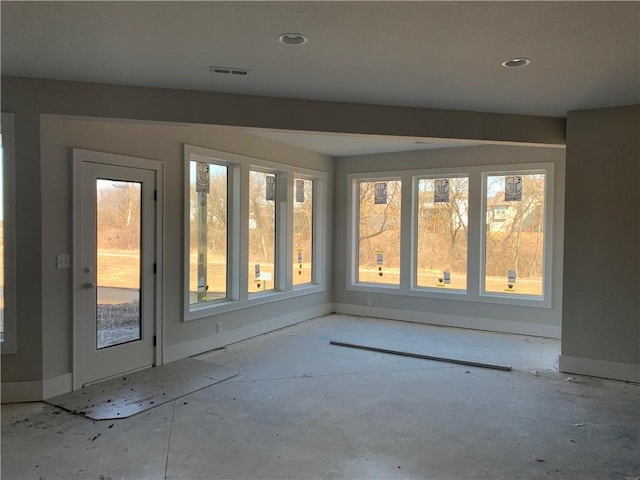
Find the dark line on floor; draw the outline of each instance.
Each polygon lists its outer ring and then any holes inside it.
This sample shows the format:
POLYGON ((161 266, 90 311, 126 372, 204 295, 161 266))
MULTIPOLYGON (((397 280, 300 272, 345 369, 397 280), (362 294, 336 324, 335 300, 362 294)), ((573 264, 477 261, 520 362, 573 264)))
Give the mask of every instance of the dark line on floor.
POLYGON ((370 346, 350 343, 337 341, 330 341, 329 343, 333 345, 382 353, 408 357, 428 360, 455 364, 476 367, 492 369, 504 371, 511 371, 513 367, 500 365, 456 359, 427 355, 410 352, 394 350, 370 346))
POLYGON ((176 402, 174 399, 173 404, 173 408, 169 434, 167 449, 165 466, 164 479, 166 480, 167 478, 168 464, 171 444, 171 440, 174 422, 175 414, 176 402))

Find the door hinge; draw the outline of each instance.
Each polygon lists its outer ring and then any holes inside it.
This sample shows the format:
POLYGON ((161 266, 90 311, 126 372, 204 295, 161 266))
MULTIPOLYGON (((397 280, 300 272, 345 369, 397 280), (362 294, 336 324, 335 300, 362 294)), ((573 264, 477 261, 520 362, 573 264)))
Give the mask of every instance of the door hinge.
POLYGON ((154 201, 157 201, 157 192, 158 194, 157 190, 154 190, 154 201))
POLYGON ((157 346, 157 337, 155 334, 153 337, 153 345, 154 347, 157 346))

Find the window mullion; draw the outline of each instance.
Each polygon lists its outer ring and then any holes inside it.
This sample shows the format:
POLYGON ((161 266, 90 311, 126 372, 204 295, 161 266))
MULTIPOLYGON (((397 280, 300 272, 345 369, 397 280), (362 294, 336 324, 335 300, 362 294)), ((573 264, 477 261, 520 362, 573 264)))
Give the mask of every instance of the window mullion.
POLYGON ((237 300, 243 301, 248 299, 248 290, 249 234, 248 228, 249 222, 249 200, 247 192, 249 191, 249 166, 243 164, 236 167, 237 179, 234 183, 234 219, 238 220, 234 227, 234 237, 238 241, 232 243, 237 246, 238 250, 234 257, 237 257, 237 268, 234 268, 235 281, 237 285, 237 300))
POLYGON ((485 224, 483 216, 484 209, 483 194, 483 177, 481 172, 479 170, 470 172, 469 176, 468 227, 467 268, 467 293, 469 297, 477 298, 480 294, 482 285, 481 280, 484 269, 482 264, 484 257, 483 243, 484 235, 484 226, 485 224))
POLYGON ((413 179, 411 175, 403 175, 401 178, 401 237, 400 241, 401 245, 400 252, 400 291, 408 291, 412 288, 415 262, 414 255, 415 221, 414 192, 413 179))
POLYGON ((277 179, 276 199, 277 203, 276 218, 276 250, 275 254, 276 268, 276 289, 280 291, 288 291, 292 290, 292 273, 293 265, 292 261, 293 249, 290 234, 293 230, 293 175, 287 172, 278 172, 277 179))
POLYGON ((227 265, 227 281, 228 299, 234 301, 239 299, 239 278, 237 273, 240 266, 240 230, 241 226, 240 217, 240 165, 230 165, 228 169, 228 187, 227 196, 228 200, 227 213, 227 228, 228 241, 227 254, 228 258, 227 265))
POLYGON ((319 284, 324 282, 325 259, 327 258, 324 253, 324 235, 327 230, 325 209, 325 186, 323 181, 316 179, 313 184, 312 227, 312 240, 313 248, 312 271, 312 283, 319 284))

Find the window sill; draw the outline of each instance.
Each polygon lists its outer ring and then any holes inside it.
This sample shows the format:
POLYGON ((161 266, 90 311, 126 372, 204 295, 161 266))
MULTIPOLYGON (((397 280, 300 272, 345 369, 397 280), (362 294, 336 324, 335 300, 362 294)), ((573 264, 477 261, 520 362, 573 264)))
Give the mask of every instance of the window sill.
POLYGON ((458 301, 478 303, 500 305, 540 308, 548 309, 552 308, 551 303, 542 297, 536 297, 524 295, 510 294, 490 294, 486 293, 478 294, 472 294, 466 291, 453 289, 447 290, 436 288, 415 287, 410 289, 402 288, 395 286, 389 286, 369 284, 351 284, 346 287, 346 291, 350 291, 375 294, 382 294, 450 301, 458 301))
POLYGON ((276 302, 282 301, 313 294, 325 292, 326 290, 325 285, 318 285, 312 284, 298 287, 286 292, 276 291, 252 294, 247 300, 224 300, 214 301, 211 305, 192 307, 185 316, 184 321, 186 322, 214 316, 230 312, 276 302))

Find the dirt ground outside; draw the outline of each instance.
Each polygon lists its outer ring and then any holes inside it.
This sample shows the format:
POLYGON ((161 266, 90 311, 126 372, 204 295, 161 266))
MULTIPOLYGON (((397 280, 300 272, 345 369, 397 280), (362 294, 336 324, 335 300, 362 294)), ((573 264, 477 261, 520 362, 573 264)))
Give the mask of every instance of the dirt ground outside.
MULTIPOLYGON (((105 287, 132 289, 139 288, 140 273, 138 256, 136 251, 108 249, 98 249, 98 286, 105 287)), ((208 291, 212 298, 219 298, 226 289, 226 261, 224 257, 210 255, 208 259, 207 277, 208 291)), ((266 282, 256 282, 254 265, 249 266, 249 292, 253 293, 273 289, 274 269, 274 264, 261 263, 261 272, 271 275, 271 280, 266 282)), ((310 262, 293 264, 293 285, 299 285, 311 282, 311 270, 312 266, 310 262)), ((197 292, 197 254, 193 253, 190 258, 190 291, 197 292)))
MULTIPOLYGON (((507 277, 503 277, 487 276, 485 280, 486 293, 494 293, 520 295, 542 295, 542 278, 518 278, 512 289, 508 287, 507 277)), ((445 285, 439 281, 443 276, 442 271, 437 271, 422 269, 418 271, 418 286, 428 288, 435 288, 445 290, 465 290, 467 283, 466 274, 451 272, 451 284, 445 285)), ((382 267, 382 277, 377 266, 361 267, 359 271, 358 283, 370 283, 380 285, 399 285, 400 277, 398 268, 394 268, 382 267)))

